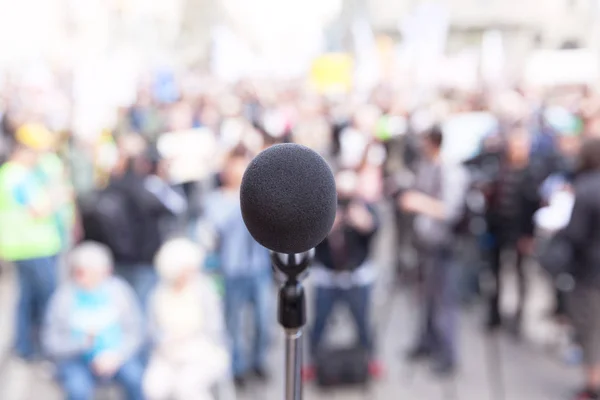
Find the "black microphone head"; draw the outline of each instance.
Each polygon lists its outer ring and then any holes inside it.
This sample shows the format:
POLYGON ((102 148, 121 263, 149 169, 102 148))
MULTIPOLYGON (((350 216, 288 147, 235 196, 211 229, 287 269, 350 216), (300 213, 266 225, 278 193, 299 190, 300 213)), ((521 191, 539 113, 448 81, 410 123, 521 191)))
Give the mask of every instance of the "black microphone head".
POLYGON ((326 161, 317 153, 305 146, 294 144, 279 144, 264 150, 252 160, 243 177, 240 194, 242 215, 247 228, 256 241, 268 249, 280 253, 293 254, 302 253, 311 249, 323 241, 331 229, 336 215, 337 197, 334 176, 326 161))

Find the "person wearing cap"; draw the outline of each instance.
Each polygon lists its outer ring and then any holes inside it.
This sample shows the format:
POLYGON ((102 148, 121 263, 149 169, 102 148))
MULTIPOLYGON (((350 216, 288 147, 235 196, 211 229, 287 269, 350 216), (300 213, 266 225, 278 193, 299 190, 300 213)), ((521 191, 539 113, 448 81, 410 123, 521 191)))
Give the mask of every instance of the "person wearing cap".
POLYGON ((14 264, 17 272, 19 288, 19 299, 17 304, 16 341, 15 346, 17 355, 25 359, 32 359, 36 354, 33 332, 41 323, 41 316, 56 285, 57 256, 62 248, 61 235, 55 220, 56 213, 70 201, 69 193, 60 188, 52 187, 41 179, 37 171, 40 160, 52 145, 53 135, 40 124, 27 124, 20 127, 15 133, 16 145, 8 161, 0 167, 0 259, 14 264))
POLYGON ((155 262, 160 281, 151 298, 149 312, 151 335, 155 348, 150 360, 144 381, 144 391, 148 400, 185 399, 209 400, 210 391, 230 374, 230 359, 225 339, 226 335, 221 302, 213 281, 202 273, 200 268, 204 260, 203 251, 189 239, 179 238, 166 242, 158 252, 155 262))
POLYGON ((119 278, 112 275, 113 263, 109 248, 94 242, 84 242, 72 250, 67 258, 70 271, 69 279, 61 285, 51 299, 45 318, 42 334, 42 346, 46 356, 56 363, 59 381, 68 400, 83 400, 93 398, 96 382, 115 381, 121 386, 128 400, 143 400, 142 388, 143 366, 138 357, 143 337, 143 325, 141 313, 134 292, 128 284, 119 278))

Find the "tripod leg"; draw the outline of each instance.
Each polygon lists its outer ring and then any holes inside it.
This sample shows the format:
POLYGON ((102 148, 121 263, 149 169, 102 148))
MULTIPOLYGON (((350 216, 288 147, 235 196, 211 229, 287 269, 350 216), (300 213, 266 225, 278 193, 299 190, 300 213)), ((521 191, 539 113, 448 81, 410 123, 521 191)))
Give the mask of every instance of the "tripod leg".
POLYGON ((286 341, 285 345, 286 349, 286 386, 285 391, 286 395, 285 400, 302 400, 301 376, 302 354, 302 329, 297 329, 295 330, 286 330, 286 341))

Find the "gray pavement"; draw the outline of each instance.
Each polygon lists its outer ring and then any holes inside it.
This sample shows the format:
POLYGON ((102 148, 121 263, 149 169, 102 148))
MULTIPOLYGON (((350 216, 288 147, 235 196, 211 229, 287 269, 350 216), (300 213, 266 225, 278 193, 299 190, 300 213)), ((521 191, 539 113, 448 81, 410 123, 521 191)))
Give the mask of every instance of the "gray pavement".
MULTIPOLYGON (((540 329, 540 321, 535 322, 535 301, 530 302, 527 339, 518 343, 505 334, 494 338, 486 338, 481 333, 480 315, 474 310, 463 313, 461 320, 461 361, 459 373, 455 381, 441 382, 434 380, 426 365, 411 366, 404 364, 400 356, 401 351, 409 345, 414 329, 414 306, 407 293, 398 292, 387 303, 378 303, 379 337, 379 350, 387 371, 384 378, 367 391, 334 391, 322 393, 311 386, 306 388, 305 396, 307 400, 343 399, 348 400, 371 399, 390 400, 394 399, 471 400, 487 399, 494 400, 518 400, 523 399, 546 400, 565 400, 578 381, 577 369, 565 365, 546 347, 552 338, 550 326, 540 329), (498 392, 498 379, 490 380, 490 373, 502 379, 505 390, 504 398, 490 396, 490 385, 498 392)), ((13 400, 62 399, 61 395, 43 367, 31 368, 14 359, 8 359, 0 375, 0 399, 13 400)), ((270 386, 252 385, 238 397, 243 400, 279 400, 283 391, 283 334, 276 328, 276 338, 271 354, 270 365, 273 376, 270 386)), ((346 314, 337 316, 335 324, 329 332, 329 338, 338 343, 352 340, 346 314)), ((8 329, 4 329, 1 341, 6 347, 9 343, 8 329)), ((541 296, 542 280, 538 280, 539 285, 535 285, 535 299, 541 296)), ((103 398, 119 398, 117 393, 104 390, 103 398)), ((537 308, 538 315, 544 310, 537 308)), ((10 285, 2 284, 4 290, 10 285)))
MULTIPOLYGON (((426 365, 411 366, 404 363, 401 355, 411 342, 415 328, 416 307, 411 292, 390 286, 391 278, 390 261, 387 255, 395 240, 388 228, 384 229, 379 246, 382 251, 378 262, 381 267, 375 301, 375 315, 378 337, 378 351, 386 367, 385 377, 367 390, 346 390, 322 392, 310 385, 305 388, 305 400, 401 400, 566 400, 581 381, 577 369, 562 362, 553 347, 557 340, 559 329, 542 318, 550 304, 548 285, 534 264, 530 267, 531 288, 526 315, 525 338, 518 342, 503 333, 491 338, 483 335, 481 310, 478 305, 462 312, 460 324, 460 370, 455 380, 441 382, 433 378, 426 365)), ((14 359, 6 358, 0 370, 0 400, 57 400, 63 397, 55 386, 45 368, 28 366, 14 359)), ((283 334, 276 324, 273 311, 274 341, 269 363, 273 375, 269 385, 252 384, 237 398, 243 400, 279 400, 283 398, 283 334)), ((0 349, 8 350, 12 339, 12 316, 15 294, 14 275, 8 271, 0 277, 0 320, 4 329, 0 330, 0 349)), ((327 334, 330 341, 341 343, 352 340, 352 335, 346 314, 342 311, 327 334)), ((515 293, 514 285, 507 285, 504 309, 514 308, 515 293)), ((104 399, 120 399, 118 392, 104 390, 100 397, 104 399)))

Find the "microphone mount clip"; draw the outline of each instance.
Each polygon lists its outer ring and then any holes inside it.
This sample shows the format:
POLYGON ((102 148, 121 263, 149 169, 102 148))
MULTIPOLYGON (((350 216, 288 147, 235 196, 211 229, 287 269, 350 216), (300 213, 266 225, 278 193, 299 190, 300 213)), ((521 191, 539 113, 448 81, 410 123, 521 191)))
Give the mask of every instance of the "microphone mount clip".
POLYGON ((306 312, 304 288, 300 283, 311 262, 312 256, 311 252, 300 255, 292 254, 282 255, 273 252, 271 257, 274 269, 284 275, 286 279, 279 292, 279 297, 278 320, 282 327, 287 330, 299 330, 306 324, 306 312), (302 257, 299 261, 296 257, 302 257), (285 261, 281 260, 285 257, 285 261))

